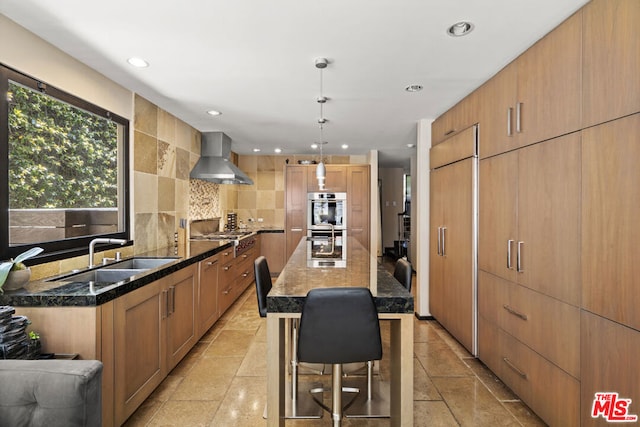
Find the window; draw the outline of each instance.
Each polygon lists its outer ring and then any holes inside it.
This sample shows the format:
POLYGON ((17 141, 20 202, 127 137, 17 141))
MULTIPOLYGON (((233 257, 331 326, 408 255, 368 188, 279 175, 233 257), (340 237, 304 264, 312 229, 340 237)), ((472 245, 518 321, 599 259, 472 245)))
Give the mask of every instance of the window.
POLYGON ((129 124, 127 120, 101 108, 4 66, 0 66, 0 87, 4 99, 0 111, 0 172, 8 179, 0 180, 0 228, 0 260, 13 257, 33 246, 39 246, 45 249, 37 262, 43 262, 86 253, 90 240, 98 236, 129 239, 128 205, 128 148, 129 124))

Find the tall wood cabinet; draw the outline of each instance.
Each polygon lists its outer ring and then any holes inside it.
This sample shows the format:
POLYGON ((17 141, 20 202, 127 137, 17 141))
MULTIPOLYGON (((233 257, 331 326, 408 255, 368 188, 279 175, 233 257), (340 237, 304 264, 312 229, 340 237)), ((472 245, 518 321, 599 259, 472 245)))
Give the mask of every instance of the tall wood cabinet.
POLYGON ((584 7, 584 28, 583 123, 584 128, 600 123, 635 113, 640 111, 640 48, 640 39, 637 32, 637 26, 640 19, 640 3, 636 0, 593 0, 584 7))
POLYGON ((472 353, 476 354, 475 343, 476 313, 475 303, 476 281, 477 203, 477 143, 476 126, 462 132, 431 149, 430 210, 430 279, 429 294, 431 314, 472 353))
MULTIPOLYGON (((370 213, 370 170, 368 165, 326 165, 327 173, 326 187, 325 191, 341 191, 347 193, 347 235, 356 237, 363 246, 369 247, 370 213)), ((286 262, 299 243, 301 238, 307 235, 307 193, 318 191, 315 175, 316 165, 285 165, 285 220, 286 262)))
MULTIPOLYGON (((636 355, 640 350, 640 287, 639 246, 640 178, 638 138, 640 134, 640 43, 634 29, 640 18, 640 2, 633 0, 593 0, 476 90, 480 131, 480 173, 478 283, 478 357, 549 425, 604 425, 605 419, 591 417, 596 392, 615 392, 632 402, 629 413, 639 415, 640 389, 640 364, 636 355)), ((440 268, 434 260, 437 249, 431 241, 431 266, 437 274, 440 268)), ((434 194, 431 203, 441 203, 434 194)))
POLYGON ((581 58, 582 16, 579 11, 553 30, 495 76, 479 89, 479 101, 481 132, 480 157, 484 158, 510 150, 579 130, 581 125, 581 80, 582 62, 581 58))

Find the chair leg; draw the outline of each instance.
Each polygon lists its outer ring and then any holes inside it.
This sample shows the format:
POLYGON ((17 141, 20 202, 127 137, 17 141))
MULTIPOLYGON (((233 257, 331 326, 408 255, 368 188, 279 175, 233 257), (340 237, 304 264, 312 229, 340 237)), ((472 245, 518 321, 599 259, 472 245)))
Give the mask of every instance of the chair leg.
POLYGON ((338 364, 332 364, 332 413, 333 427, 339 427, 341 426, 343 410, 342 405, 342 365, 338 364))

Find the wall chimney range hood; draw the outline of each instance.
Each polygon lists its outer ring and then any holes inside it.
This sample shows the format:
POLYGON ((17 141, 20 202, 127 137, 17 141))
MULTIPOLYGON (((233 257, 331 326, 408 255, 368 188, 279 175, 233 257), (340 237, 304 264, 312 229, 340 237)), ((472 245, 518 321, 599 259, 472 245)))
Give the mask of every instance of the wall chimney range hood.
POLYGON ((249 177, 230 161, 231 147, 232 140, 222 132, 203 132, 201 143, 201 156, 191 172, 189 177, 221 184, 241 184, 252 185, 253 181, 249 177))

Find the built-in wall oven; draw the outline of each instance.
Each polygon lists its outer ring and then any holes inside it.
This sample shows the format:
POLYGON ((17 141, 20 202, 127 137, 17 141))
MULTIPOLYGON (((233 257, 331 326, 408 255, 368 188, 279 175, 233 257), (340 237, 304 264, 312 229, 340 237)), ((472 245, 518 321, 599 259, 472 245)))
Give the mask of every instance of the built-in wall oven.
POLYGON ((346 267, 347 250, 346 252, 347 200, 346 193, 340 192, 335 193, 321 192, 308 193, 308 211, 307 236, 307 257, 309 266, 323 266, 346 267))

